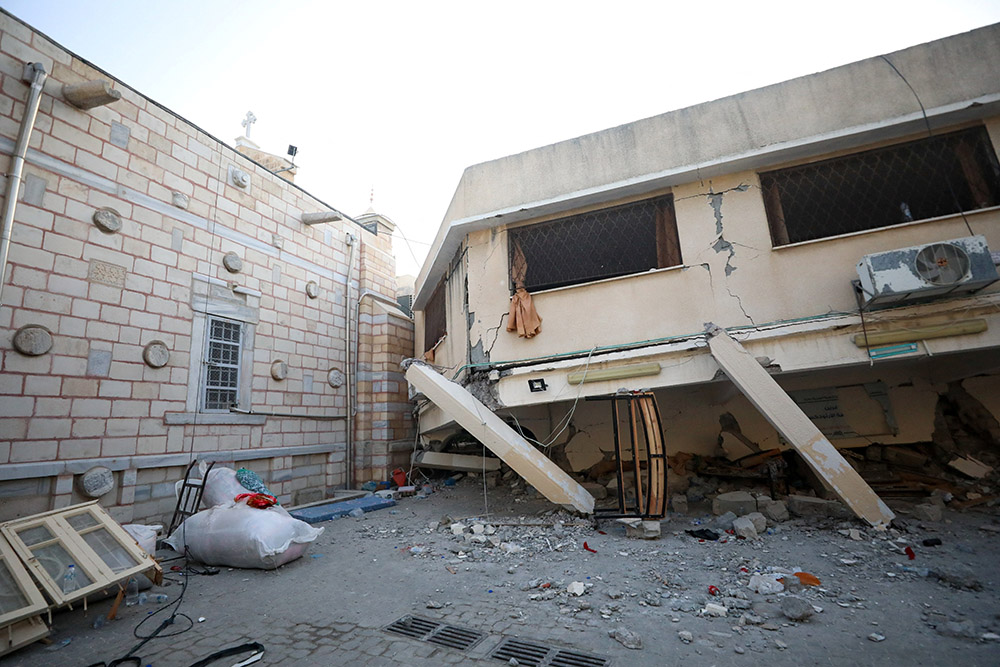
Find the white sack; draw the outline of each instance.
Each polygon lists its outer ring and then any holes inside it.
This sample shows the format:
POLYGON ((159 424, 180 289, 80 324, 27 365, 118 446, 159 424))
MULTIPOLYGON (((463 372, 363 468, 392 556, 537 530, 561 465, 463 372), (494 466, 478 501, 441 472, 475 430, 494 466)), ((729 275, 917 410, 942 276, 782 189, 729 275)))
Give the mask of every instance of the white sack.
POLYGON ((250 507, 243 502, 236 503, 231 502, 202 511, 185 520, 166 541, 176 552, 183 553, 186 544, 192 557, 206 564, 245 568, 274 569, 303 555, 309 546, 323 531, 289 515, 287 511, 276 505, 263 510, 250 507))
POLYGON ((162 529, 162 525, 152 525, 150 526, 138 524, 125 524, 121 527, 132 536, 143 550, 149 555, 155 555, 156 547, 156 538, 158 530, 162 529))
POLYGON ((233 503, 236 496, 249 491, 236 480, 236 471, 228 467, 216 466, 208 473, 202 498, 202 506, 209 508, 224 504, 233 503))

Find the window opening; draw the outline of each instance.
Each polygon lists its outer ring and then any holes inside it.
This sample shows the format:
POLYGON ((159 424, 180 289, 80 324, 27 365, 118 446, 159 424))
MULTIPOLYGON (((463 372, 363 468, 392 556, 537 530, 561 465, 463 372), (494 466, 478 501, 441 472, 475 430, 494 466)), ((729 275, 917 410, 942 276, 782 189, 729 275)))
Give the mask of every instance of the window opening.
POLYGON ((778 246, 879 228, 994 206, 1000 203, 1000 165, 984 126, 969 129, 803 165, 759 174, 774 246, 778 246))
MULTIPOLYGON (((682 263, 672 195, 655 198, 575 215, 566 218, 515 228, 509 231, 509 260, 512 267, 516 250, 520 248, 527 265, 524 286, 529 291, 548 289, 643 272, 653 269, 674 266, 682 263)), ((512 278, 510 286, 512 294, 516 287, 512 278)))
POLYGON ((242 342, 242 323, 213 317, 209 321, 206 351, 206 374, 203 398, 203 409, 207 411, 228 411, 231 406, 237 404, 240 378, 240 362, 242 342))
POLYGON ((424 348, 431 349, 447 331, 446 322, 446 281, 441 281, 438 285, 428 301, 424 309, 424 348))

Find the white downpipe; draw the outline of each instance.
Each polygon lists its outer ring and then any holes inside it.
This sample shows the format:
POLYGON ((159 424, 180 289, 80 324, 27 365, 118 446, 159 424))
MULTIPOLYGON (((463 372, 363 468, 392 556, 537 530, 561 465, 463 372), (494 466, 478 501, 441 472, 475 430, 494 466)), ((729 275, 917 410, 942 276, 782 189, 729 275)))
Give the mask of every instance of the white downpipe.
POLYGON ((6 271, 18 196, 26 154, 36 119, 44 84, 47 74, 41 63, 31 63, 25 66, 25 77, 31 76, 31 85, 13 155, 11 169, 7 176, 6 190, 0 239, 0 306, 3 306, 2 293, 6 278, 6 271))
POLYGON ((345 289, 345 324, 346 328, 345 353, 347 358, 346 369, 346 386, 347 396, 346 401, 347 413, 345 459, 346 488, 351 489, 354 485, 354 405, 353 396, 356 379, 352 369, 352 351, 351 284, 354 267, 355 250, 359 240, 349 232, 346 236, 346 241, 350 248, 345 289))

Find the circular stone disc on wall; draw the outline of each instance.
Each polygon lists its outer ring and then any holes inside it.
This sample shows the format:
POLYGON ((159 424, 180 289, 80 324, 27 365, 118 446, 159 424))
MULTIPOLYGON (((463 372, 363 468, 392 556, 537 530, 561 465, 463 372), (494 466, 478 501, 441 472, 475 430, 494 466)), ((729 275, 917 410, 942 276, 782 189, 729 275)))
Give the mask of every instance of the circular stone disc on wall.
POLYGON ((97 466, 89 470, 82 475, 79 480, 79 487, 82 494, 91 498, 98 498, 105 495, 114 489, 115 485, 114 474, 110 469, 102 466, 97 466))
POLYGON ((281 360, 274 360, 271 365, 271 375, 274 380, 281 381, 285 380, 287 376, 287 364, 281 360))
POLYGON ((344 384, 345 380, 344 373, 340 369, 334 368, 328 372, 328 382, 331 387, 338 388, 344 384))
POLYGON ((51 348, 53 343, 51 334, 46 328, 39 325, 26 325, 17 330, 13 338, 13 346, 18 352, 27 356, 39 356, 48 352, 51 348))
POLYGON ((169 362, 170 352, 166 345, 163 341, 155 340, 148 343, 143 350, 143 359, 146 364, 153 368, 161 368, 169 362))
POLYGON ((305 292, 309 298, 314 299, 318 297, 319 293, 319 287, 317 281, 309 281, 305 287, 305 292))
POLYGON ((234 252, 230 251, 225 254, 223 258, 223 265, 230 273, 237 273, 241 271, 243 267, 243 260, 234 252))
POLYGON ((94 224, 104 233, 112 234, 121 230, 122 222, 119 213, 113 209, 109 208, 102 208, 95 211, 92 217, 94 224))

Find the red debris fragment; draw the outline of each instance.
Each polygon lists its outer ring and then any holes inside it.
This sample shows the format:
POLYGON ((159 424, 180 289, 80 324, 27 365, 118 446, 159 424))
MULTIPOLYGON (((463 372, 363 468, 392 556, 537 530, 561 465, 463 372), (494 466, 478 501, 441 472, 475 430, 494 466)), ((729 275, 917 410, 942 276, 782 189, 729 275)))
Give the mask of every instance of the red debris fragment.
POLYGON ((713 596, 718 596, 720 593, 719 589, 715 586, 713 585, 709 585, 708 590, 709 594, 713 596))
POLYGON ((598 552, 594 549, 590 548, 586 540, 583 544, 583 548, 587 551, 592 553, 596 553, 598 552))
POLYGON ((908 557, 909 560, 914 560, 916 556, 915 557, 915 553, 911 547, 907 546, 908 547, 905 547, 904 551, 908 557))

